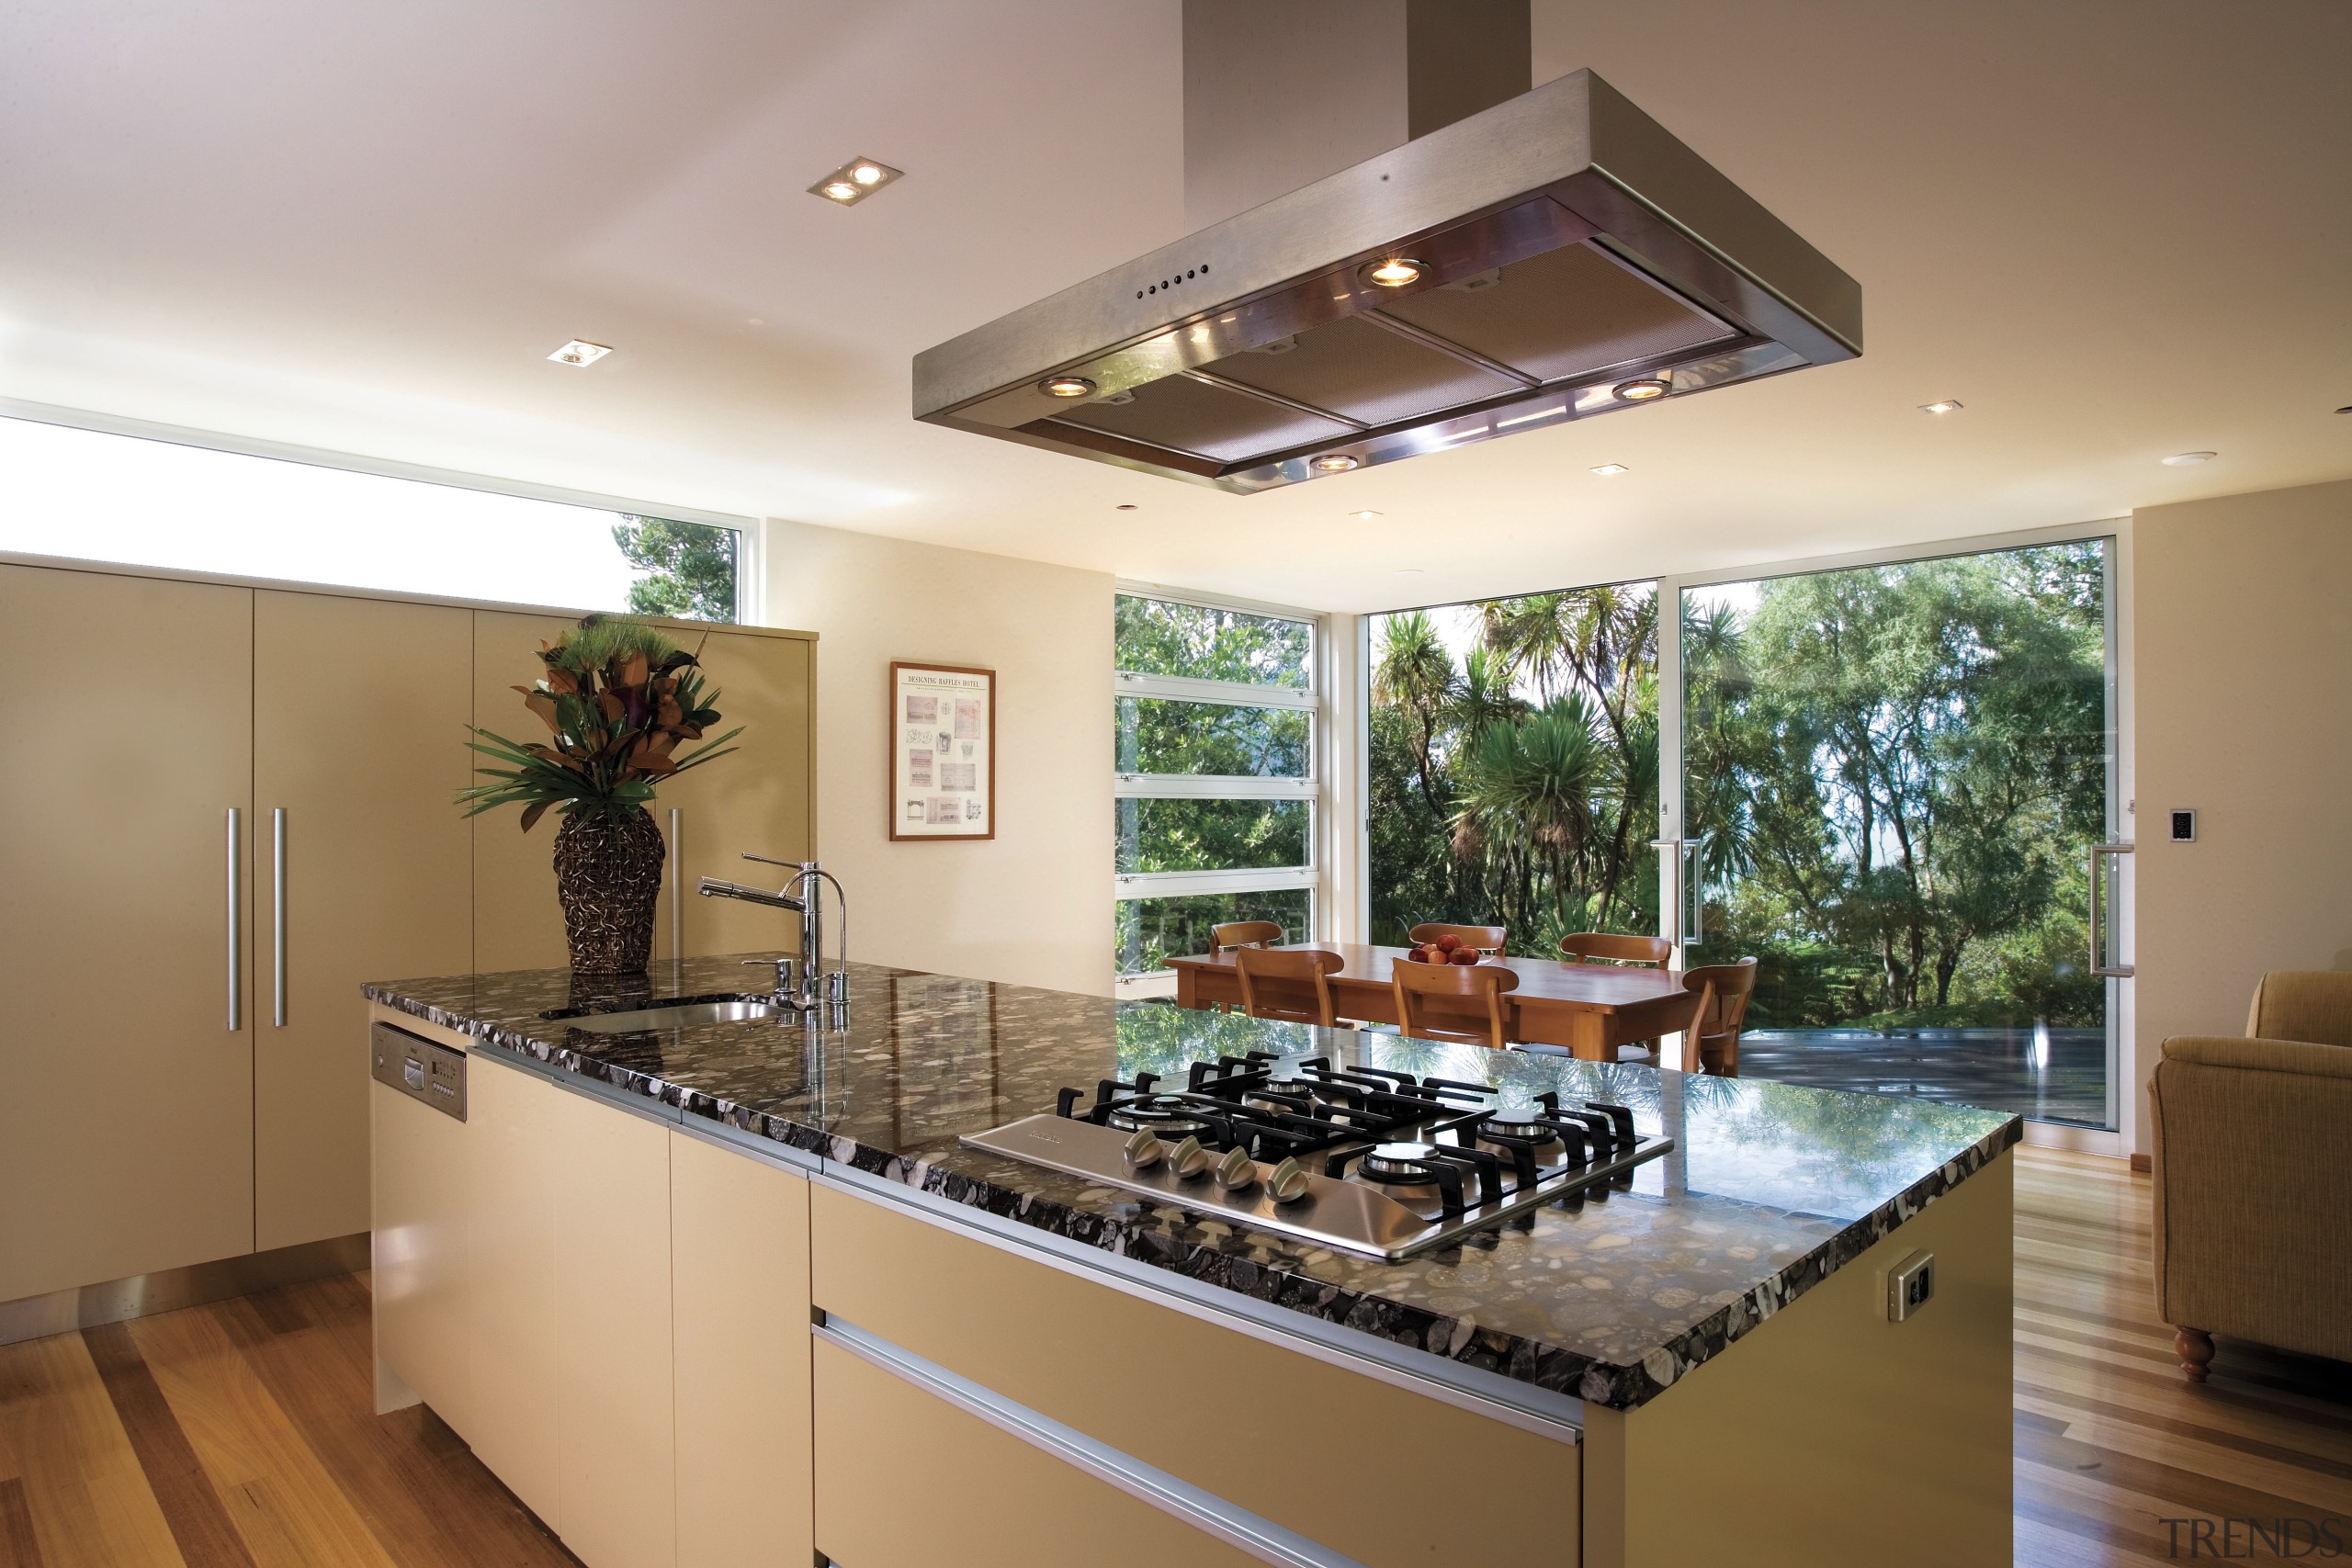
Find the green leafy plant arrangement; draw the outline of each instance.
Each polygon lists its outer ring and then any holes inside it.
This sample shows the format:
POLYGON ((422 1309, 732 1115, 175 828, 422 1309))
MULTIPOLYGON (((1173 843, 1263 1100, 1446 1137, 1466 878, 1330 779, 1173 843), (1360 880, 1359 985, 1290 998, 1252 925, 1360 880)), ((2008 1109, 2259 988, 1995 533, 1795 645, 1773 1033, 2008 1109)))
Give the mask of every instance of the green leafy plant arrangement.
POLYGON ((511 803, 524 806, 521 826, 527 832, 549 808, 560 806, 566 818, 626 818, 654 798, 656 784, 738 749, 728 744, 742 732, 740 726, 680 756, 679 745, 700 739, 722 716, 710 702, 697 660, 653 627, 631 617, 591 615, 539 651, 547 672, 534 686, 514 688, 550 731, 550 743, 520 742, 477 727, 469 748, 503 765, 475 770, 491 782, 460 790, 458 798, 469 818, 511 803))

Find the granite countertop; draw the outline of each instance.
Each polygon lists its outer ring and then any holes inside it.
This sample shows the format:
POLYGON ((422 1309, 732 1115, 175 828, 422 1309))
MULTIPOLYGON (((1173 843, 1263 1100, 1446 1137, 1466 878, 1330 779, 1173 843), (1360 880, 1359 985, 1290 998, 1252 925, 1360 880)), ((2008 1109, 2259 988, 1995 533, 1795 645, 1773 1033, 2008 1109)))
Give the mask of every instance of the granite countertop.
POLYGON ((1934 1103, 1430 1043, 859 964, 852 966, 850 1027, 817 1037, 793 1019, 597 1037, 541 1016, 553 1010, 616 1010, 661 999, 747 995, 747 971, 734 956, 656 964, 653 993, 604 989, 556 969, 368 984, 368 998, 702 1118, 1149 1265, 1603 1406, 1638 1407, 2021 1139, 2018 1117, 1934 1103), (1632 1188, 1402 1262, 1381 1262, 1229 1226, 1062 1174, 962 1147, 957 1138, 1053 1108, 1057 1089, 1151 1070, 1181 1080, 1185 1062, 1255 1050, 1629 1104, 1642 1129, 1671 1135, 1675 1150, 1639 1168, 1632 1188))

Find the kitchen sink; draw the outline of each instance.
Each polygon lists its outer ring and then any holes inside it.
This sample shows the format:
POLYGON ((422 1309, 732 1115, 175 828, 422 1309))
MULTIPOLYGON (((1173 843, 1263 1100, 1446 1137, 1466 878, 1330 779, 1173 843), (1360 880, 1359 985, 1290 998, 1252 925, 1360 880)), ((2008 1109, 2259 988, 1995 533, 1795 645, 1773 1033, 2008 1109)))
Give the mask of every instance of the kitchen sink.
POLYGON ((684 1003, 627 1011, 570 1016, 556 1015, 556 1020, 568 1028, 594 1033, 616 1033, 666 1030, 717 1023, 754 1021, 776 1016, 784 1010, 769 1001, 738 999, 684 1003))

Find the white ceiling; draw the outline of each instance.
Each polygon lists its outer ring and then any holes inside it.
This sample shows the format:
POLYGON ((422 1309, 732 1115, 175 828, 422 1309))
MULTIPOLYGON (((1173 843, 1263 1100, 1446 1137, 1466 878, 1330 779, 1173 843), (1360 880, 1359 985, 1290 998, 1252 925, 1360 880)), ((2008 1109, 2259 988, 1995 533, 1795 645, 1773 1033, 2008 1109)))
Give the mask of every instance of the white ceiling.
POLYGON ((1182 203, 1178 0, 673 0, 673 4, 413 0, 329 6, 300 0, 13 0, 0 24, 0 396, 718 511, 798 518, 1324 608, 1367 608, 2111 517, 2143 504, 2352 476, 2352 10, 2332 1, 2075 0, 2069 4, 1537 0, 1537 78, 1589 64, 1862 281, 1869 341, 1860 361, 1244 499, 914 423, 906 413, 913 352, 1179 235, 1182 203), (833 209, 802 188, 853 153, 885 159, 909 176, 854 209, 833 209), (574 371, 542 357, 573 335, 616 345, 604 364, 574 371), (2183 470, 2156 459, 2199 447, 2222 457, 2183 470), (1968 406, 1939 421, 1915 407, 1948 396, 1968 406))

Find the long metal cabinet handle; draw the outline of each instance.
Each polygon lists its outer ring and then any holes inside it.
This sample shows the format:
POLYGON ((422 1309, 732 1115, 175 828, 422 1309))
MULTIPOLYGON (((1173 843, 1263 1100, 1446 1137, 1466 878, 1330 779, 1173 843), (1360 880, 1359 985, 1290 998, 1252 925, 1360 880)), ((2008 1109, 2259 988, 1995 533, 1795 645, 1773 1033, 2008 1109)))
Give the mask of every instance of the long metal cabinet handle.
POLYGON ((242 897, 240 811, 232 806, 226 809, 227 986, 226 1028, 232 1032, 242 1028, 241 993, 242 989, 241 949, 243 933, 241 913, 242 897))
POLYGON ((273 1021, 276 1028, 286 1026, 288 1009, 286 905, 287 901, 286 829, 287 813, 282 807, 272 811, 273 858, 273 1021))
POLYGON ((2133 977, 2134 966, 2131 964, 2108 965, 2102 870, 2102 856, 2133 853, 2136 847, 2133 843, 2117 843, 2097 844, 2090 849, 2088 860, 2090 915, 2089 921, 2090 971, 2095 977, 2133 977))
POLYGON ((673 963, 683 960, 683 850, 681 808, 669 807, 670 907, 670 928, 673 963))

